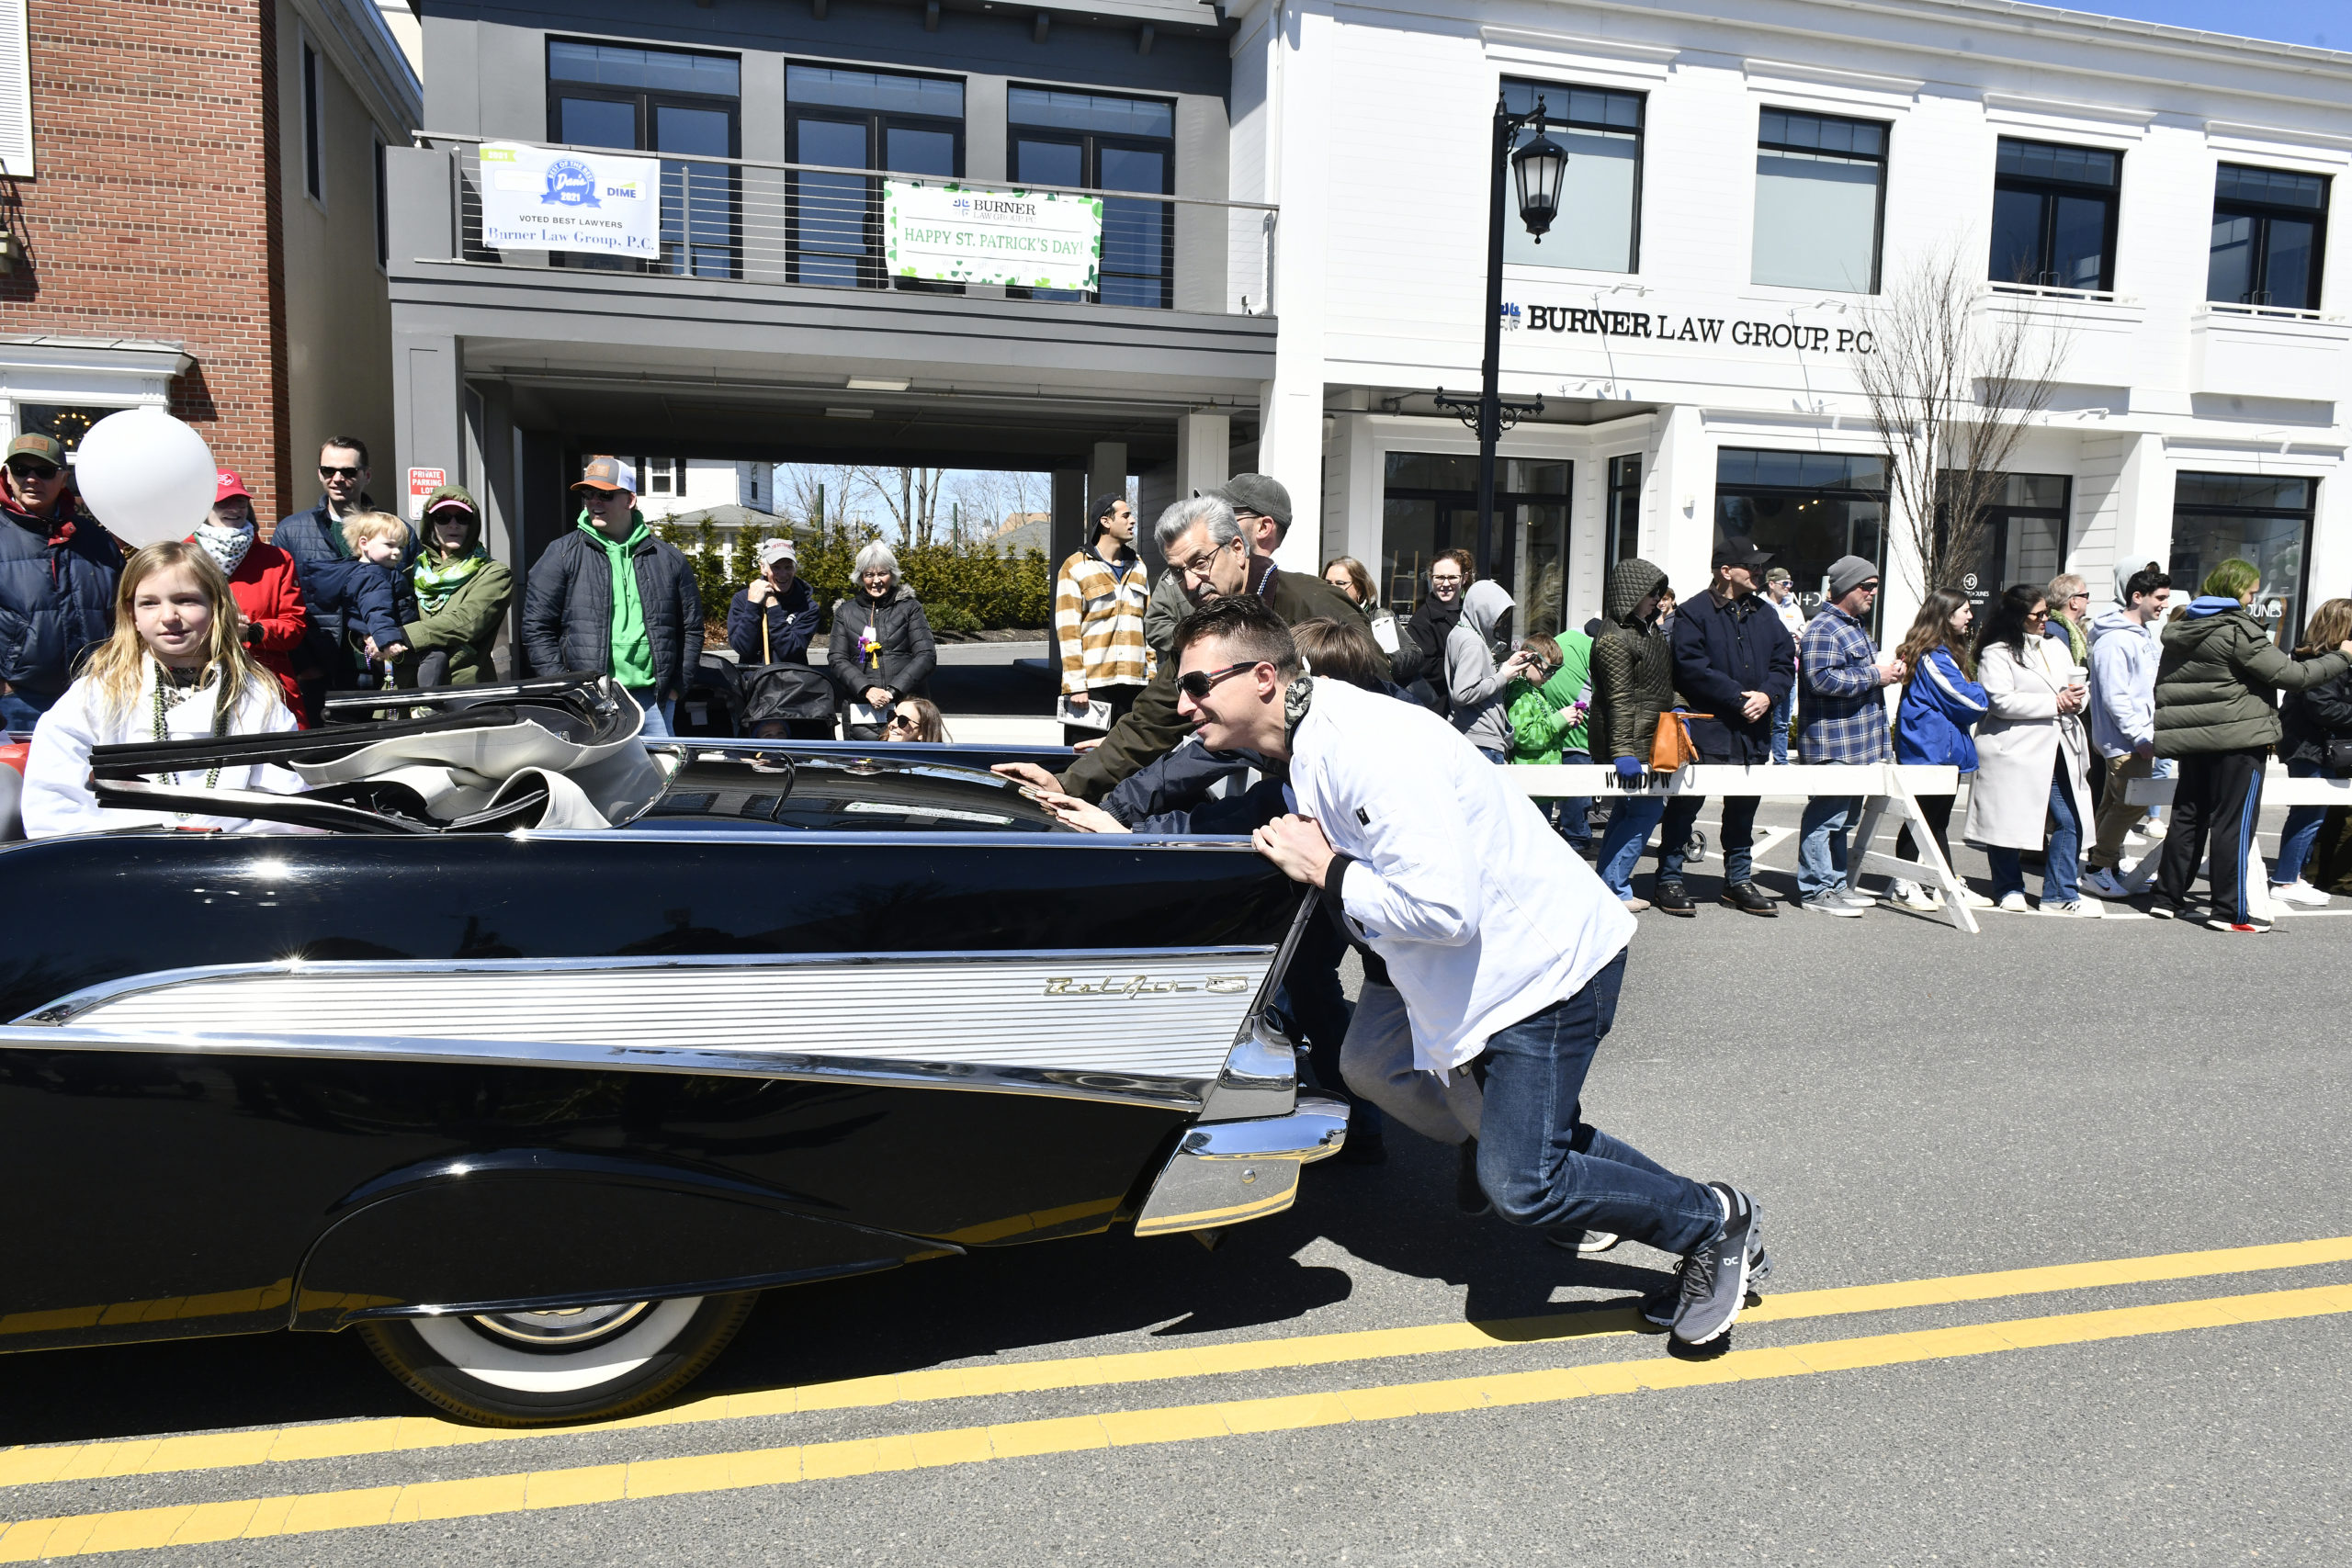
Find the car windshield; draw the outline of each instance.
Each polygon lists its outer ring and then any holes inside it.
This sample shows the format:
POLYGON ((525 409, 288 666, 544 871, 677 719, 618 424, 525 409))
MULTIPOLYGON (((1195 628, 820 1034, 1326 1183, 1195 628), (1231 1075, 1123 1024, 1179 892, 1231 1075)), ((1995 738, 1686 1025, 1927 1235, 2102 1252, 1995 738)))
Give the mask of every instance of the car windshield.
POLYGON ((817 758, 697 747, 687 749, 659 798, 628 826, 650 830, 735 830, 763 827, 824 831, 1050 832, 1069 830, 1008 782, 978 770, 937 765, 904 766, 882 758, 817 758))

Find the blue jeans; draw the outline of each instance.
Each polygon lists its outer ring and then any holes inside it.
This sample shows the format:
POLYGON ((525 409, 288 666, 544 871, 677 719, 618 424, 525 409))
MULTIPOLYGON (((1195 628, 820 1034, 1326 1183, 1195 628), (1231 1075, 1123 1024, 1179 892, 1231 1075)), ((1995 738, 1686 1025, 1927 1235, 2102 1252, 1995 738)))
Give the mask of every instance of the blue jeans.
MULTIPOLYGON (((1735 886, 1752 880, 1753 823, 1760 799, 1755 796, 1729 796, 1723 799, 1720 833, 1726 886, 1735 886)), ((1659 879, 1680 879, 1688 843, 1705 797, 1677 795, 1668 803, 1660 832, 1659 879)))
POLYGON ((1634 796, 1615 800, 1598 851, 1598 870, 1606 886, 1622 901, 1634 897, 1629 879, 1652 830, 1659 823, 1667 802, 1661 797, 1634 796))
MULTIPOLYGON (((2047 841, 2042 883, 2043 904, 2080 901, 2079 868, 2082 831, 2069 790, 2062 780, 2052 779, 2048 807, 2054 822, 2047 841)), ((2023 893, 2025 886, 2019 850, 1988 845, 1986 853, 1996 899, 2011 892, 2023 893)))
POLYGON ((673 737, 675 700, 656 703, 653 688, 628 688, 629 694, 645 712, 639 736, 644 739, 666 739, 673 737))
POLYGON ((30 694, 10 693, 0 695, 0 731, 15 731, 28 734, 34 729, 40 718, 56 700, 30 694))
MULTIPOLYGON (((2278 851, 2271 864, 2269 879, 2273 886, 2282 886, 2299 880, 2324 821, 2328 807, 2315 805, 2290 807, 2283 825, 2278 851)), ((2287 764, 2290 778, 2322 777, 2324 770, 2316 763, 2298 761, 2287 764)))
MULTIPOLYGON (((1592 842, 1589 822, 1590 797, 1567 797, 1558 800, 1558 831, 1565 840, 1580 852, 1589 852, 1592 842)), ((1564 750, 1558 761, 1565 765, 1588 765, 1590 760, 1588 752, 1564 750)))
POLYGON ((1499 1214, 1513 1224, 1611 1232, 1675 1255, 1686 1255, 1712 1238, 1722 1225, 1722 1207, 1712 1190, 1667 1169, 1581 1120, 1580 1095, 1597 1047, 1611 1028, 1623 976, 1625 955, 1621 952, 1577 993, 1493 1035, 1482 1059, 1484 1100, 1477 1156, 1478 1178, 1499 1214))
POLYGON ((1860 796, 1815 796, 1808 800, 1801 818, 1797 884, 1800 899, 1806 901, 1849 886, 1848 831, 1860 814, 1860 796))
POLYGON ((1774 705, 1770 715, 1771 728, 1771 762, 1776 765, 1786 765, 1788 761, 1788 737, 1793 714, 1794 692, 1792 684, 1791 693, 1774 705))
POLYGON ((1509 757, 1505 752, 1482 747, 1476 748, 1486 760, 1497 765, 1509 765, 1509 757))

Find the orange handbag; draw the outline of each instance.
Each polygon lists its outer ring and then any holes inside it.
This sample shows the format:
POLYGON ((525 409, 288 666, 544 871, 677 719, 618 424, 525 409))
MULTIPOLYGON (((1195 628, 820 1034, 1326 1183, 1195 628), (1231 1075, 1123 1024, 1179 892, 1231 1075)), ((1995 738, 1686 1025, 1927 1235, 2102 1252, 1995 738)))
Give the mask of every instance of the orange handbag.
POLYGON ((1669 711, 1661 713, 1647 767, 1654 773, 1671 773, 1698 760, 1698 754, 1689 734, 1687 721, 1692 718, 1712 718, 1712 715, 1669 711))

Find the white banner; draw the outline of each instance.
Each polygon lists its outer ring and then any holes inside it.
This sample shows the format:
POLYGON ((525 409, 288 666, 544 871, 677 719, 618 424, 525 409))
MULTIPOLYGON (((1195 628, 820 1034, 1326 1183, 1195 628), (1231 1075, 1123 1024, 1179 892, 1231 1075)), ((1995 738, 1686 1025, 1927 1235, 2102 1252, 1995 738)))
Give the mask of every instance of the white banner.
POLYGON ((654 259, 660 253, 661 169, 657 159, 552 150, 526 144, 490 142, 480 147, 482 243, 492 249, 587 251, 654 259))
POLYGON ((1012 190, 976 190, 965 186, 888 180, 886 184, 886 269, 893 276, 929 280, 1088 291, 1099 288, 1103 204, 1100 197, 1012 190))

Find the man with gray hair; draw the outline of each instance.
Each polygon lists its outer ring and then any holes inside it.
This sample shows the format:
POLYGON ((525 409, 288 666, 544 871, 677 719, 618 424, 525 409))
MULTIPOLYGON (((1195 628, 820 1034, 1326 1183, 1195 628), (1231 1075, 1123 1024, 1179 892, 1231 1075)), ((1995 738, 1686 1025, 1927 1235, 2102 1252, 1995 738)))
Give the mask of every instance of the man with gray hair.
MULTIPOLYGON (((1225 598, 1255 597, 1289 626, 1321 617, 1345 622, 1361 618, 1351 603, 1315 575, 1280 571, 1244 526, 1231 503, 1216 495, 1205 494, 1178 502, 1164 511, 1154 529, 1157 545, 1191 604, 1204 605, 1225 598)), ((1033 764, 1005 764, 998 771, 1091 801, 1183 741, 1192 728, 1177 713, 1174 660, 1163 657, 1154 678, 1097 747, 1081 756, 1056 780, 1033 764)), ((1262 476, 1242 476, 1263 483, 1250 487, 1249 505, 1287 507, 1286 492, 1262 476)), ((1279 526, 1261 532, 1258 538, 1278 542, 1282 530, 1279 526)))

